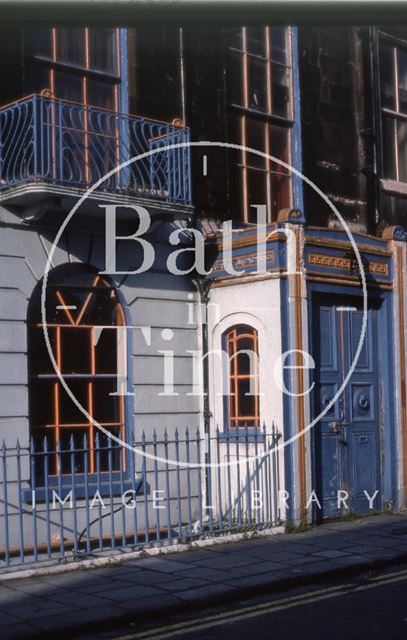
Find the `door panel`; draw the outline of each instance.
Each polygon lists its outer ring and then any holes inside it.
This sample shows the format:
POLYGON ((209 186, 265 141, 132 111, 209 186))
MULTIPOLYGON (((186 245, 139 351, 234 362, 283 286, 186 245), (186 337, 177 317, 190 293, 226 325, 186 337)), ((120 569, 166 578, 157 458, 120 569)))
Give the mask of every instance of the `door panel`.
MULTIPOLYGON (((341 395, 330 410, 315 427, 315 459, 316 489, 322 508, 318 516, 324 518, 340 517, 349 512, 361 514, 369 511, 368 497, 365 492, 372 496, 380 487, 380 454, 378 358, 378 305, 372 300, 369 304, 367 330, 359 358, 350 380, 341 395), (338 498, 347 495, 339 491, 348 493, 347 509, 338 498)), ((330 402, 348 374, 358 347, 363 321, 362 301, 353 297, 320 297, 315 298, 313 308, 313 356, 316 364, 315 373, 314 416, 330 402)), ((374 507, 380 508, 380 495, 375 498, 374 507)))

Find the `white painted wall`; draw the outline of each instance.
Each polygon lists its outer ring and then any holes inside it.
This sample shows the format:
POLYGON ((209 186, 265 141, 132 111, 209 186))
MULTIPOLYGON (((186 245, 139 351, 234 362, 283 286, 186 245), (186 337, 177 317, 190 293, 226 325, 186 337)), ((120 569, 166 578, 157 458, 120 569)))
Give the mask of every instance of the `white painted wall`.
MULTIPOLYGON (((281 333, 280 282, 278 278, 271 278, 243 284, 233 284, 228 286, 211 288, 210 305, 208 312, 208 333, 209 351, 212 352, 209 358, 209 389, 211 417, 211 430, 213 435, 218 427, 221 432, 225 429, 224 402, 222 392, 224 371, 222 370, 220 358, 214 354, 222 349, 222 335, 232 326, 238 324, 246 324, 255 328, 258 333, 260 395, 260 415, 261 425, 265 424, 267 432, 270 433, 274 422, 279 432, 283 435, 283 394, 274 375, 274 367, 281 357, 282 351, 281 333)), ((284 490, 284 457, 282 447, 279 453, 279 475, 280 489, 284 490)), ((249 456, 255 456, 255 444, 249 444, 249 456)), ((239 444, 241 455, 245 457, 246 443, 239 444)), ((221 459, 226 455, 226 445, 222 445, 221 459)), ((236 468, 232 467, 233 482, 237 482, 236 477, 236 468)), ((284 443, 282 435, 278 444, 284 443)), ((283 501, 282 503, 282 518, 284 518, 283 501)), ((231 449, 235 455, 235 443, 231 449)), ((258 453, 262 450, 259 444, 258 453)), ((227 473, 224 468, 221 473, 227 473)))

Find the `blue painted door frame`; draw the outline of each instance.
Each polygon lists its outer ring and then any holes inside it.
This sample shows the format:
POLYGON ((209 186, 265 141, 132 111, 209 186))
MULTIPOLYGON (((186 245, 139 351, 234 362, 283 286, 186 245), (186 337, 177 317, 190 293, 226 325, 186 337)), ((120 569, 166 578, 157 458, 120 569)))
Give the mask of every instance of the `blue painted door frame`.
MULTIPOLYGON (((355 372, 341 397, 327 415, 312 431, 312 487, 316 490, 322 509, 315 503, 314 519, 343 516, 343 510, 337 508, 337 489, 349 490, 350 497, 348 501, 351 511, 360 513, 369 511, 368 500, 363 491, 373 494, 376 487, 380 492, 374 502, 376 509, 395 502, 397 490, 396 480, 395 431, 393 417, 394 398, 390 395, 394 385, 394 344, 392 326, 392 293, 377 291, 369 291, 368 333, 355 372)), ((355 341, 360 334, 362 313, 361 309, 362 301, 361 292, 350 287, 310 284, 309 289, 310 347, 318 368, 322 356, 323 363, 321 379, 316 375, 312 406, 312 417, 316 416, 343 379, 343 368, 349 370, 352 354, 356 348, 355 341), (356 311, 336 311, 336 306, 355 307, 356 311), (322 355, 315 346, 325 344, 322 355), (318 322, 323 333, 318 336, 318 322)))

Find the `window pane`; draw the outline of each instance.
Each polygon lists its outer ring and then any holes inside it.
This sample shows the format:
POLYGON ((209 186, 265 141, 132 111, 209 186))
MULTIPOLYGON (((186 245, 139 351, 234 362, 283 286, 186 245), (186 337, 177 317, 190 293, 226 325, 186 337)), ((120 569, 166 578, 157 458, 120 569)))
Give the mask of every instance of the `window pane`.
POLYGON ((238 396, 239 400, 238 415, 240 417, 249 417, 253 418, 257 412, 257 395, 249 395, 251 391, 255 393, 256 389, 254 382, 249 379, 242 379, 238 381, 238 396))
POLYGON ((84 290, 80 290, 62 286, 55 287, 51 285, 47 292, 47 321, 50 323, 57 323, 63 325, 73 325, 72 318, 76 318, 85 302, 87 292, 84 290), (71 309, 65 307, 76 307, 71 309))
POLYGON ((117 367, 117 342, 119 334, 117 329, 104 328, 98 337, 95 333, 95 339, 96 345, 94 345, 96 369, 99 373, 115 374, 117 367))
POLYGON ((384 44, 381 44, 380 49, 380 76, 381 102, 383 107, 395 110, 395 94, 394 87, 395 83, 394 76, 394 48, 384 44))
POLYGON ((407 52, 398 49, 398 77, 399 99, 399 111, 403 113, 407 113, 407 52))
POLYGON ((264 171, 251 169, 247 169, 248 185, 248 212, 249 222, 256 222, 256 217, 257 213, 256 208, 251 206, 254 204, 263 204, 267 203, 267 178, 268 174, 264 171))
MULTIPOLYGON (((99 442, 99 447, 97 452, 95 455, 95 469, 99 466, 101 471, 117 470, 120 469, 120 455, 122 455, 122 449, 117 443, 105 434, 98 432, 99 442)), ((108 431, 117 437, 123 438, 123 435, 118 428, 109 428, 108 431)))
POLYGON ((100 423, 109 422, 119 422, 120 418, 119 407, 119 396, 109 395, 117 392, 117 380, 115 376, 112 380, 98 380, 92 384, 93 394, 93 418, 100 423))
POLYGON ((246 48, 247 52, 266 57, 266 47, 265 28, 260 28, 246 27, 246 48))
POLYGON ((291 70, 277 65, 272 65, 271 75, 272 73, 272 114, 288 118, 290 115, 290 80, 291 70))
POLYGON ((51 58, 51 30, 48 28, 32 28, 24 30, 24 55, 37 55, 51 58))
POLYGON ((229 52, 228 61, 228 80, 227 85, 229 94, 228 99, 230 103, 244 106, 243 76, 243 55, 233 52, 229 52))
MULTIPOLYGON (((138 113, 162 120, 170 121, 176 117, 180 117, 182 113, 181 96, 181 72, 180 39, 179 30, 174 28, 166 29, 141 29, 137 31, 135 41, 135 53, 137 65, 136 72, 136 82, 132 90, 134 97, 133 109, 138 113)), ((201 86, 201 90, 207 98, 207 91, 201 86)), ((199 90, 199 81, 194 91, 199 90)), ((199 80, 202 76, 198 74, 199 80)))
POLYGON ((111 73, 115 73, 115 31, 112 29, 93 29, 89 29, 89 64, 90 68, 111 73))
MULTIPOLYGON (((254 341, 253 337, 244 335, 246 332, 246 330, 242 328, 238 333, 237 340, 237 350, 245 350, 254 351, 254 341)), ((248 326, 247 333, 252 334, 252 330, 248 326)))
MULTIPOLYGON (((89 422, 87 418, 67 393, 62 385, 58 382, 59 400, 59 420, 60 424, 82 424, 86 425, 89 422)), ((81 380, 70 380, 66 382, 71 392, 84 410, 89 411, 88 394, 88 382, 81 380)))
POLYGON ((83 93, 83 86, 82 79, 80 76, 59 71, 55 71, 55 95, 57 98, 82 103, 84 102, 83 93))
POLYGON ((106 289, 103 287, 99 287, 92 290, 92 295, 88 305, 83 316, 83 322, 90 324, 101 325, 116 325, 116 318, 117 302, 116 297, 112 295, 112 290, 106 289))
POLYGON ((24 65, 24 92, 28 94, 33 93, 39 93, 44 89, 50 89, 51 84, 50 81, 50 68, 39 61, 28 59, 24 65))
POLYGON ((283 174, 278 174, 270 173, 271 191, 271 201, 272 219, 275 221, 280 210, 291 206, 291 200, 290 196, 291 192, 291 177, 283 174))
MULTIPOLYGON (((85 462, 83 450, 86 436, 87 440, 87 447, 89 447, 89 436, 88 429, 76 428, 72 430, 68 428, 62 428, 60 432, 60 452, 61 450, 60 460, 61 472, 64 474, 71 474, 72 470, 76 473, 83 473, 85 469, 85 462)), ((89 460, 88 462, 88 470, 89 468, 89 460)))
MULTIPOLYGON (((277 219, 277 215, 281 209, 290 207, 291 203, 291 174, 289 170, 282 166, 272 161, 271 166, 272 173, 270 173, 271 205, 271 215, 273 220, 277 219)), ((290 165, 290 131, 288 128, 271 125, 269 129, 270 141, 270 154, 290 165)))
POLYGON ((37 380, 39 379, 30 381, 30 420, 33 428, 46 426, 55 424, 55 398, 54 391, 55 383, 48 380, 37 380))
POLYGON ((245 340, 248 344, 244 347, 240 341, 239 342, 237 348, 237 354, 236 359, 237 363, 237 367, 239 374, 246 374, 255 375, 257 371, 256 355, 253 348, 253 340, 245 340))
MULTIPOLYGON (((28 330, 28 343, 31 356, 30 361, 30 375, 43 374, 49 373, 53 374, 55 371, 49 356, 44 336, 43 327, 30 326, 28 330)), ((48 327, 48 335, 51 346, 51 350, 55 357, 56 352, 55 329, 51 327, 48 327)))
POLYGON ((236 48, 237 49, 242 50, 242 28, 238 29, 226 30, 225 35, 225 42, 228 47, 236 48))
MULTIPOLYGON (((269 144, 270 154, 290 165, 289 141, 290 139, 290 132, 288 128, 276 126, 277 125, 269 125, 269 144)), ((271 163, 272 170, 280 172, 288 173, 289 171, 280 165, 274 162, 271 163)))
POLYGON ((278 62, 284 64, 289 64, 287 43, 288 37, 288 29, 284 27, 274 27, 271 29, 270 40, 270 57, 273 61, 278 62))
POLYGON ((248 61, 249 107, 250 108, 255 110, 264 111, 264 112, 268 110, 267 99, 267 70, 268 66, 266 62, 249 56, 248 61))
POLYGON ((233 216, 237 219, 242 219, 244 214, 243 197, 243 169, 235 163, 231 168, 230 184, 231 200, 231 204, 233 216))
POLYGON ((403 121, 397 121, 397 131, 398 151, 399 173, 399 180, 403 182, 407 182, 407 122, 403 121))
POLYGON ((383 173, 385 178, 393 179, 397 179, 396 169, 395 142, 395 120, 392 118, 384 117, 383 120, 383 173))
MULTIPOLYGON (((250 148, 265 153, 265 138, 267 125, 263 122, 259 120, 255 120, 254 118, 246 118, 246 146, 250 148)), ((259 168, 266 168, 267 164, 267 160, 263 157, 247 151, 246 156, 246 162, 248 166, 259 168)))
POLYGON ((68 374, 78 374, 91 373, 90 344, 90 333, 89 329, 83 328, 72 328, 68 327, 60 329, 61 335, 61 372, 68 374))
POLYGON ((81 28, 57 29, 57 49, 56 53, 58 61, 85 66, 85 30, 81 28))
POLYGON ((113 110, 115 105, 114 92, 114 85, 106 82, 89 79, 87 84, 88 90, 88 104, 92 106, 99 107, 105 109, 113 110))

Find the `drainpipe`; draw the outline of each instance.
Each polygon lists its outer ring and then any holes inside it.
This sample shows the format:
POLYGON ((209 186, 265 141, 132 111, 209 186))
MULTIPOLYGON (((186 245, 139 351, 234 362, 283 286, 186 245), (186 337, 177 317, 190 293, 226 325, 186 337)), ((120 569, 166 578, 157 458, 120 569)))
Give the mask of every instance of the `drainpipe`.
POLYGON ((378 82, 379 72, 375 50, 376 36, 375 27, 370 26, 362 32, 365 37, 364 49, 365 53, 365 81, 367 86, 365 108, 365 126, 364 135, 366 143, 365 142, 366 165, 364 170, 367 180, 367 194, 368 210, 373 211, 375 226, 380 222, 379 199, 379 186, 378 177, 380 173, 380 159, 378 155, 378 146, 380 135, 380 123, 377 118, 380 111, 378 91, 378 82))
POLYGON ((186 122, 186 110, 185 87, 185 79, 184 46, 184 35, 183 28, 179 28, 179 39, 180 61, 180 67, 181 89, 181 94, 182 116, 182 120, 185 126, 186 122))
MULTIPOLYGON (((204 457, 205 465, 210 461, 208 449, 210 445, 210 419, 212 415, 209 404, 209 364, 207 355, 208 351, 208 318, 207 316, 208 310, 207 306, 210 299, 209 295, 211 284, 209 280, 199 276, 191 279, 198 293, 199 299, 201 331, 202 363, 203 406, 202 410, 204 425, 205 450, 204 457)), ((211 504, 210 487, 209 468, 205 466, 205 485, 206 505, 211 504)))

